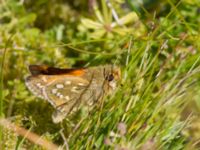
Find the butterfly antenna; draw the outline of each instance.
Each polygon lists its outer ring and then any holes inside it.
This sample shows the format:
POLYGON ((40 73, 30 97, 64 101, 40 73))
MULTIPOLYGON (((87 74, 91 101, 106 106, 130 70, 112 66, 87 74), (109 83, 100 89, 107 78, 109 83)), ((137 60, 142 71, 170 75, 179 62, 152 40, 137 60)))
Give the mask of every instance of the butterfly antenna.
POLYGON ((104 69, 103 67, 103 73, 104 79, 106 76, 105 67, 104 69))

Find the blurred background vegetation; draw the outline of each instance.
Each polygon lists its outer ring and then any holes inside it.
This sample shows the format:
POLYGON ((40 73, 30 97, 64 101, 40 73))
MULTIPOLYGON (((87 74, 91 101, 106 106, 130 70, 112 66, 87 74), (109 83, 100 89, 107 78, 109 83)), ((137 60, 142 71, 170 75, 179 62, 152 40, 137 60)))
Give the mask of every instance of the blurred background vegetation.
MULTIPOLYGON (((15 124, 33 132, 65 149, 111 149, 139 149, 143 150, 150 149, 200 149, 200 143, 200 65, 200 32, 200 0, 140 0, 136 1, 132 0, 89 0, 85 1, 77 0, 39 0, 35 1, 27 0, 0 0, 0 99, 0 116, 7 119, 15 124), (123 86, 119 88, 115 95, 106 98, 102 110, 96 105, 89 116, 85 113, 84 108, 75 114, 71 115, 61 124, 53 124, 51 117, 53 109, 48 103, 32 95, 25 86, 24 79, 29 73, 27 67, 31 64, 44 64, 61 68, 94 66, 108 64, 116 64, 122 68, 122 81, 123 86), (59 133, 62 129, 66 139, 59 133)), ((45 149, 33 143, 0 125, 0 133, 1 149, 45 149)))

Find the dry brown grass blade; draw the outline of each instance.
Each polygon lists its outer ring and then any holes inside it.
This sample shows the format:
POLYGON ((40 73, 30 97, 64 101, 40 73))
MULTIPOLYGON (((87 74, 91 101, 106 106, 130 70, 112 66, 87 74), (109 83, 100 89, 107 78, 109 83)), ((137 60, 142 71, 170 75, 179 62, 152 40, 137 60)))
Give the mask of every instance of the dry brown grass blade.
POLYGON ((40 136, 30 131, 25 129, 25 128, 20 127, 12 123, 6 119, 0 119, 0 125, 14 132, 19 135, 24 137, 25 138, 29 140, 35 144, 39 145, 46 149, 51 150, 58 150, 59 148, 58 146, 46 140, 40 136))

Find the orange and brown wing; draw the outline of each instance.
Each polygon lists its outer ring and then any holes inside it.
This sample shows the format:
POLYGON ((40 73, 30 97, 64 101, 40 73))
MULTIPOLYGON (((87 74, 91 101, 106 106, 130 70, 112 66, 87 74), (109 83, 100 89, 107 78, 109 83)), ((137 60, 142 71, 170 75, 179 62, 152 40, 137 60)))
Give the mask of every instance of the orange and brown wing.
POLYGON ((68 69, 70 68, 63 69, 52 67, 51 67, 44 65, 31 65, 30 64, 29 69, 32 75, 64 75, 62 74, 77 76, 81 76, 85 73, 85 69, 84 68, 82 69, 83 68, 78 69, 72 68, 68 69))

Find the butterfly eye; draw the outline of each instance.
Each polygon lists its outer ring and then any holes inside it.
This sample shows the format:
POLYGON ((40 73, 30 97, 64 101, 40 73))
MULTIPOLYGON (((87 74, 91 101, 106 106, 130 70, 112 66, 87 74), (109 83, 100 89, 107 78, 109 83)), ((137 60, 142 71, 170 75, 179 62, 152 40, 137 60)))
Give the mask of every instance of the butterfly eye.
POLYGON ((106 79, 106 80, 110 82, 110 80, 111 82, 114 78, 113 74, 111 74, 107 76, 106 79))

